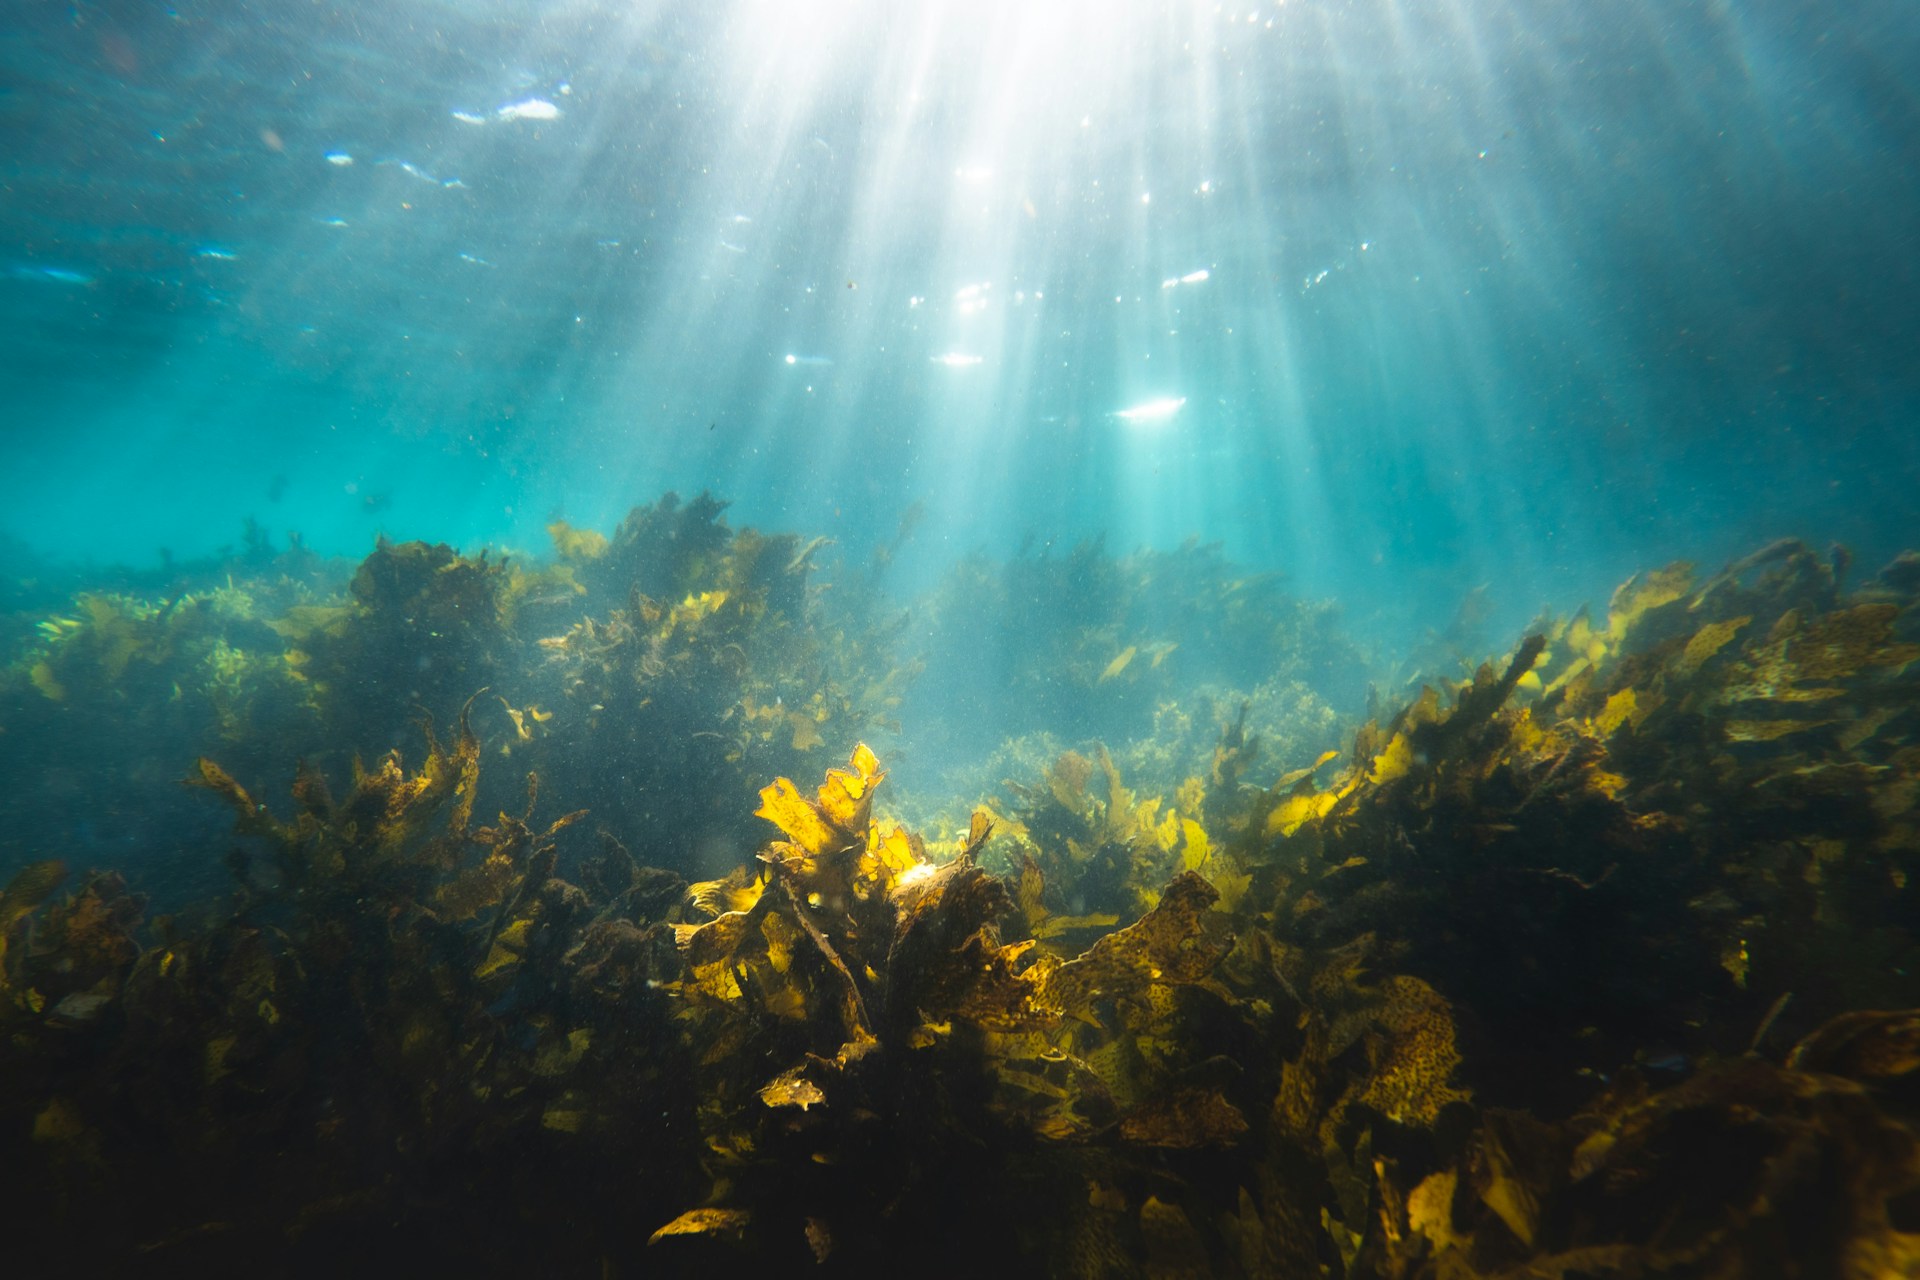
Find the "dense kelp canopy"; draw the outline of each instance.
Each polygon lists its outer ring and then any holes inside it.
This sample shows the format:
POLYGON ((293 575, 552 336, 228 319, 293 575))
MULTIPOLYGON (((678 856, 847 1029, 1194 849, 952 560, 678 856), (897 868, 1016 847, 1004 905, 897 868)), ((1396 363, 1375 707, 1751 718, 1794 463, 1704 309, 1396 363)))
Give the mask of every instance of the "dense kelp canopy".
POLYGON ((718 502, 664 499, 605 535, 560 525, 540 562, 386 544, 350 573, 274 549, 160 592, 88 590, 24 628, 0 688, 11 878, 0 897, 0 1194, 29 1231, 9 1249, 26 1274, 213 1271, 617 1274, 869 1273, 1419 1277, 1889 1275, 1920 1268, 1920 1037, 1911 874, 1920 783, 1920 561, 1906 556, 1855 585, 1845 556, 1783 541, 1711 575, 1677 564, 1629 580, 1603 612, 1540 621, 1508 652, 1340 727, 1362 667, 1331 616, 1201 549, 963 565, 929 601, 888 604, 874 562, 821 570, 822 544, 727 527, 718 502), (949 654, 980 635, 1014 648, 1012 701, 988 727, 962 709, 926 731, 993 753, 943 775, 951 794, 894 795, 936 691, 975 704, 949 654), (33 819, 67 786, 134 815, 192 811, 204 832, 144 865, 83 867, 33 819), (157 865, 194 867, 207 892, 148 907, 157 865), (1008 621, 1033 592, 1077 601, 1023 632, 1008 621))

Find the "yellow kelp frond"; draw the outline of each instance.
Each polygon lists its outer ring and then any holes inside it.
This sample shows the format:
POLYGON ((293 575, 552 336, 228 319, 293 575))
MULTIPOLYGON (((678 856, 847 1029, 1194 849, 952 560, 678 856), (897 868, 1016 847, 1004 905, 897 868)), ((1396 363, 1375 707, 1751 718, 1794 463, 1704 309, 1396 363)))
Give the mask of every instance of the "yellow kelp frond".
POLYGON ((872 886, 879 892, 884 894, 901 885, 923 877, 934 869, 919 838, 897 825, 883 833, 878 823, 874 824, 870 831, 867 851, 859 858, 856 876, 863 886, 872 886))
POLYGON ((871 751, 862 744, 856 747, 847 768, 830 770, 815 799, 804 797, 790 779, 780 778, 761 791, 761 806, 755 813, 779 827, 802 853, 816 857, 845 848, 851 842, 865 836, 866 815, 871 805, 871 788, 884 777, 871 751))
POLYGON ((605 535, 593 530, 576 528, 564 520, 554 520, 546 527, 556 555, 563 561, 593 561, 605 555, 610 542, 605 535))
POLYGON ((1274 790, 1285 790, 1295 786, 1316 774, 1319 770, 1339 757, 1340 751, 1330 749, 1324 752, 1309 765, 1282 775, 1274 785, 1274 790))
POLYGON ((1920 657, 1920 644, 1894 639, 1894 629, 1900 610, 1894 605, 1866 604, 1806 620, 1796 609, 1782 615, 1762 642, 1749 645, 1735 661, 1721 701, 1819 702, 1845 693, 1845 682, 1880 668, 1900 668, 1920 657))
POLYGON ((737 1237, 744 1233, 752 1219, 751 1211, 725 1208, 702 1208, 686 1211, 654 1232, 648 1239, 648 1244, 653 1245, 669 1237, 714 1235, 737 1237))
POLYGON ((266 626, 303 649, 316 635, 331 639, 338 639, 345 635, 354 610, 348 605, 298 605, 289 609, 281 617, 267 620, 266 626))
MULTIPOLYGON (((1315 792, 1309 783, 1303 783, 1301 788, 1272 808, 1266 818, 1265 833, 1270 838, 1292 836, 1305 824, 1325 817, 1340 800, 1341 794, 1335 791, 1315 792)), ((1371 779, 1377 783, 1391 780, 1405 771, 1403 766, 1396 771, 1374 775, 1371 779)), ((1404 742, 1401 738, 1396 737, 1395 742, 1404 742)))
POLYGON ((803 796, 789 778, 779 778, 760 792, 762 804, 755 814, 772 822, 790 837, 788 842, 775 842, 761 857, 799 885, 803 897, 813 895, 840 901, 851 890, 856 876, 870 883, 887 877, 874 853, 884 853, 903 872, 921 857, 868 829, 873 789, 885 776, 871 750, 862 743, 855 748, 845 769, 830 769, 814 800, 803 796))
POLYGON ((1356 1100, 1397 1122, 1429 1129, 1436 1122, 1441 1109, 1451 1102, 1468 1100, 1469 1095, 1450 1084, 1460 1062, 1450 1005, 1431 986, 1416 978, 1402 975, 1386 979, 1378 988, 1383 1002, 1375 1015, 1384 1036, 1370 1044, 1370 1077, 1356 1100))
POLYGON ((872 800, 871 792, 885 776, 874 754, 863 742, 853 749, 847 769, 829 769, 819 793, 819 808, 830 823, 844 831, 859 831, 865 827, 872 800))
POLYGON ((553 720, 553 713, 531 704, 524 708, 517 708, 503 697, 499 697, 500 702, 514 728, 518 741, 527 742, 535 740, 537 729, 553 720))
POLYGON ((1056 941, 1063 933, 1105 927, 1152 909, 1165 882, 1185 866, 1204 863, 1212 846, 1202 818, 1210 805, 1208 789, 1198 777, 1187 777, 1175 790, 1176 804, 1169 808, 1160 795, 1139 798, 1123 781, 1118 766, 1105 746, 1097 746, 1092 757, 1071 750, 1055 758, 1040 785, 1006 784, 1019 805, 1008 828, 1008 861, 1032 858, 1049 895, 1045 908, 1048 924, 1031 911, 1024 913, 1033 936, 1056 941))
POLYGON ((724 878, 694 883, 687 890, 687 899, 694 907, 710 916, 749 911, 756 904, 768 885, 767 874, 741 866, 724 878))
POLYGON ((464 835, 470 818, 478 772, 479 743, 469 724, 470 701, 460 714, 453 743, 443 746, 428 728, 428 753, 417 773, 406 774, 397 750, 383 759, 379 769, 356 779, 356 788, 341 805, 342 812, 361 822, 370 817, 374 841, 384 857, 400 857, 419 842, 444 805, 447 809, 446 831, 457 837, 464 835))
POLYGON ((889 1006, 900 1020, 885 1029, 891 1036, 905 1035, 909 1015, 915 1023, 960 1018, 982 1027, 997 1029, 1049 1025, 1053 1014, 1035 1000, 1038 989, 1031 970, 1022 970, 1019 963, 1030 944, 1000 945, 994 922, 1008 909, 1005 886, 968 860, 957 860, 894 892, 895 919, 887 972, 889 1006))
POLYGON ((1044 941, 1111 929, 1119 923, 1119 914, 1110 912, 1070 915, 1055 914, 1042 902, 1046 889, 1045 875, 1031 856, 1026 856, 1016 883, 1017 904, 1027 935, 1034 939, 1044 941))
POLYGON ((789 779, 779 778, 761 791, 761 807, 754 812, 780 828, 789 838, 792 847, 803 854, 816 857, 844 849, 856 833, 836 830, 827 820, 820 804, 803 796, 789 779))
POLYGON ((1673 664, 1672 674, 1682 680, 1689 679, 1718 654, 1743 630, 1753 621, 1749 614, 1708 624, 1689 638, 1679 659, 1673 664))
POLYGON ((186 784, 213 791, 224 799, 235 814, 237 827, 245 833, 277 839, 288 839, 286 831, 263 805, 259 803, 235 780, 215 762, 204 757, 197 760, 195 774, 184 780, 186 784))
POLYGON ((675 925, 674 932, 676 944, 691 966, 696 969, 730 960, 748 939, 759 912, 755 908, 747 911, 726 913, 703 925, 675 925))
POLYGON ((1184 871, 1165 888, 1155 909, 1136 923, 1100 939, 1083 955, 1062 965, 1048 977, 1041 995, 1046 1002, 1072 1014, 1088 1015, 1095 999, 1155 984, 1173 985, 1200 981, 1208 975, 1231 948, 1231 937, 1222 938, 1209 923, 1208 910, 1218 898, 1218 892, 1199 875, 1184 871))
MULTIPOLYGON (((213 790, 226 800, 242 833, 264 838, 275 857, 284 890, 294 892, 319 886, 337 876, 368 877, 398 863, 452 869, 470 838, 469 827, 478 779, 478 743, 463 709, 454 741, 443 746, 428 729, 428 754, 419 771, 408 774, 395 750, 370 771, 356 757, 353 787, 345 799, 335 803, 321 775, 302 765, 292 792, 301 811, 294 824, 282 824, 215 762, 202 758, 188 784, 213 790)), ((468 885, 455 893, 464 903, 475 890, 468 885)), ((553 825, 548 836, 580 816, 576 814, 553 825)))
POLYGON ((1653 611, 1684 598, 1693 584, 1693 566, 1685 562, 1676 562, 1661 570, 1636 576, 1616 590, 1609 606, 1606 640, 1616 648, 1628 639, 1630 631, 1653 611))
POLYGON ((977 807, 970 816, 969 830, 958 856, 963 860, 976 861, 995 830, 996 821, 990 810, 977 807))

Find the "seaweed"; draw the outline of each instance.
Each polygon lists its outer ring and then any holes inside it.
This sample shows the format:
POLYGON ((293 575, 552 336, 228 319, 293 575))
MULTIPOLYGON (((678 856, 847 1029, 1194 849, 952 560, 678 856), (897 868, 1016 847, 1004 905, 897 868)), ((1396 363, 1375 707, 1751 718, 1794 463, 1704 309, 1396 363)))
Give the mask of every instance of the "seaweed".
POLYGON ((593 602, 621 584, 618 605, 537 640, 542 660, 525 687, 552 722, 519 752, 522 758, 617 828, 656 830, 663 839, 652 855, 688 875, 711 871, 745 856, 756 843, 747 802, 765 777, 825 768, 830 738, 862 737, 897 726, 891 716, 912 671, 891 662, 884 622, 825 613, 809 584, 810 560, 796 538, 730 530, 718 518, 723 505, 704 498, 682 509, 670 495, 654 508, 637 508, 599 556, 578 567, 593 602))
POLYGON ((1357 707, 1362 690, 1360 654, 1339 631, 1333 606, 1293 598, 1279 574, 1246 574, 1227 561, 1218 545, 1190 541, 1174 551, 1144 550, 1117 557, 1095 538, 1059 556, 1046 549, 999 564, 978 556, 964 560, 915 607, 915 641, 908 653, 927 673, 912 689, 904 710, 932 755, 974 757, 1004 740, 1044 731, 1065 742, 1104 741, 1112 747, 1132 776, 1169 790, 1200 767, 1223 720, 1251 701, 1256 727, 1276 750, 1321 750, 1340 724, 1340 708, 1357 707), (966 717, 948 717, 946 707, 969 707, 966 717))
MULTIPOLYGON (((1509 652, 1416 694, 1333 749, 1225 682, 1136 719, 1135 687, 1206 654, 1206 627, 1304 620, 1266 583, 1210 616, 1167 573, 1214 574, 1208 551, 1116 563, 1094 548, 1009 575, 1113 608, 1036 645, 1121 746, 1009 747, 1011 802, 972 807, 930 838, 886 811, 895 785, 873 748, 914 668, 895 659, 897 616, 828 608, 819 544, 726 528, 713 501, 642 508, 610 539, 558 525, 547 567, 417 545, 377 548, 349 593, 261 587, 157 602, 99 594, 52 620, 8 677, 9 731, 84 711, 102 742, 113 708, 144 732, 183 665, 232 649, 232 733, 203 681, 173 735, 196 802, 234 828, 189 850, 225 896, 156 917, 123 876, 39 856, 0 889, 0 1191, 28 1231, 10 1258, 25 1274, 175 1271, 701 1274, 784 1268, 1107 1275, 1566 1276, 1607 1273, 1882 1275, 1914 1270, 1920 1047, 1912 863, 1920 845, 1916 590, 1908 558, 1852 587, 1848 558, 1786 540, 1706 576, 1678 564, 1628 581, 1601 614, 1542 620, 1509 652), (1153 592, 1192 613, 1192 633, 1138 626, 1153 592), (365 665, 393 668, 374 703, 345 692, 365 665), (258 698, 280 681, 298 691, 305 721, 258 698), (257 739, 273 721, 307 725, 272 754, 257 739), (289 798, 263 802, 266 760, 289 798)), ((1307 672, 1285 644, 1265 650, 1282 683, 1307 672)))
POLYGON ((1230 1146, 1250 1125, 1205 1065, 1220 1058, 1187 1043, 1176 992, 1208 981, 1233 943, 1210 910, 1218 894, 1192 871, 1173 878, 1149 913, 1067 961, 1002 938, 997 922, 1013 913, 1013 897, 978 862, 994 823, 981 811, 951 859, 935 862, 914 836, 872 817, 873 794, 885 775, 864 745, 810 797, 783 778, 763 790, 761 814, 786 835, 762 852, 766 878, 695 887, 695 898, 731 908, 676 932, 689 970, 681 988, 698 1062, 713 1069, 704 1115, 716 1203, 665 1224, 654 1239, 725 1232, 729 1246, 779 1256, 782 1236, 870 1264, 909 1248, 915 1235, 952 1215, 956 1198, 999 1205, 1004 1189, 938 1184, 936 1170, 981 1168, 980 1134, 1046 1144, 1023 1157, 1022 1179, 1047 1180, 1058 1163, 1077 1164, 1080 1145, 1099 1138, 1132 1153, 1230 1146), (824 1168, 797 1188, 784 1172, 802 1153, 824 1168), (730 1063, 792 1063, 765 1079, 728 1071, 730 1063))

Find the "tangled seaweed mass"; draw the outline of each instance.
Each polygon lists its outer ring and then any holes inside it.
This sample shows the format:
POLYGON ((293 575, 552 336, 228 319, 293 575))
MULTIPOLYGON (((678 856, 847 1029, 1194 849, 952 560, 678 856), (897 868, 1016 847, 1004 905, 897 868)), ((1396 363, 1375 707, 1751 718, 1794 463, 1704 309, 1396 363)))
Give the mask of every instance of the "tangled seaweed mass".
POLYGON ((92 590, 22 635, 0 689, 12 877, 0 898, 0 1136, 10 1274, 713 1274, 1392 1277, 1883 1276, 1920 1272, 1920 969, 1911 865, 1920 848, 1920 560, 1908 555, 1850 590, 1846 562, 1785 541, 1709 577, 1675 565, 1622 585, 1604 615, 1543 622, 1510 652, 1345 735, 1315 683, 1346 657, 1326 615, 1231 573, 1210 551, 1029 561, 999 581, 970 564, 928 605, 928 649, 881 603, 875 567, 819 591, 812 544, 726 527, 717 502, 665 499, 606 536, 555 525, 555 560, 536 568, 415 544, 379 547, 339 593, 312 556, 258 549, 214 585, 162 597, 92 590), (993 724, 1017 773, 1000 793, 894 820, 878 741, 910 752, 917 677, 932 651, 1001 624, 1020 578, 1098 597, 1010 664, 1016 684, 1052 675, 1081 747, 1060 751, 1041 720, 993 724), (75 873, 33 845, 31 807, 60 785, 98 792, 101 814, 229 811, 235 832, 174 856, 227 882, 152 915, 121 869, 75 873), (1207 663, 1207 645, 1265 661, 1257 673, 1207 663), (136 759, 131 739, 183 745, 180 760, 136 759))

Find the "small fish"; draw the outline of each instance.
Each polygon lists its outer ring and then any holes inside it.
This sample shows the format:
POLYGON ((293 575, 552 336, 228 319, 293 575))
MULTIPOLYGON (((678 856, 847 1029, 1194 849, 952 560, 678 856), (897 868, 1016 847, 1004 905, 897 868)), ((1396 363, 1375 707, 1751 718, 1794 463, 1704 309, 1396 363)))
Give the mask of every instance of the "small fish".
POLYGON ((1102 684, 1120 675, 1132 661, 1138 652, 1137 646, 1130 645, 1122 651, 1109 663, 1096 680, 1096 684, 1102 684))
POLYGON ((384 164, 391 164, 397 167, 409 175, 418 179, 438 185, 439 180, 412 163, 404 160, 378 162, 384 164))
POLYGON ((472 125, 483 125, 489 122, 486 116, 457 109, 450 112, 451 117, 460 122, 472 125))
POLYGON ((196 250, 196 256, 205 259, 221 261, 233 261, 237 259, 237 255, 233 250, 217 245, 205 245, 196 250))
POLYGON ((348 167, 354 165, 354 159, 352 155, 346 152, 337 150, 326 153, 324 157, 328 164, 337 167, 348 167))

